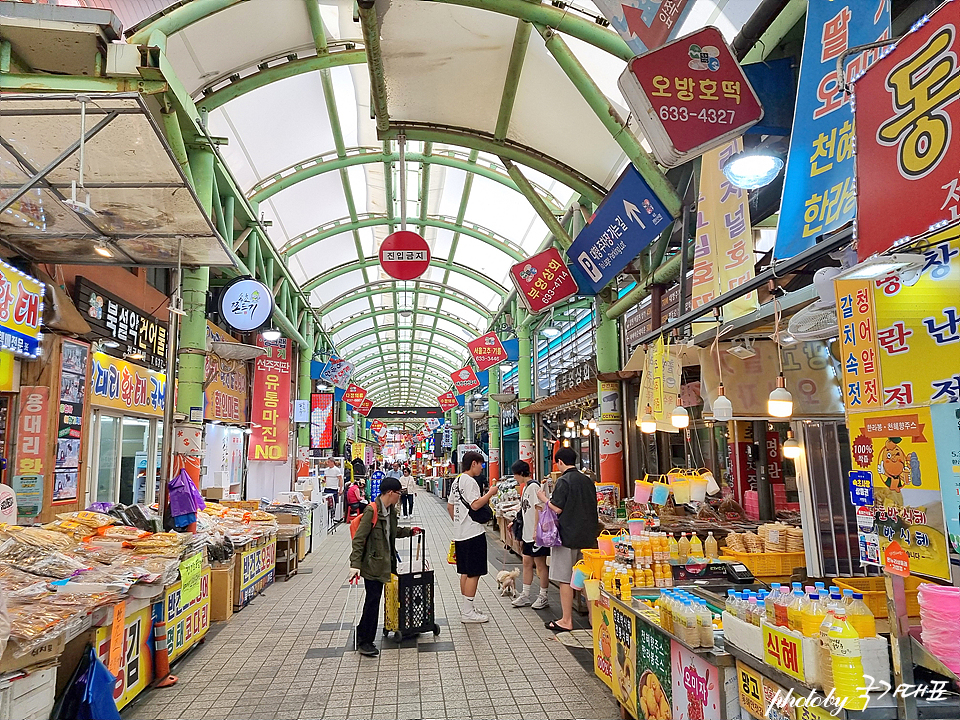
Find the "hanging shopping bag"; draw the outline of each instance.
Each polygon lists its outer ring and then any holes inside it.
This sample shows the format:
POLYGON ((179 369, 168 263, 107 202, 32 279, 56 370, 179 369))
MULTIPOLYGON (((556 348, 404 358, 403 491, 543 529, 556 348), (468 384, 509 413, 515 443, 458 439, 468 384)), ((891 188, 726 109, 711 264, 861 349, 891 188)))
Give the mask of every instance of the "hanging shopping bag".
POLYGON ((540 512, 535 537, 535 545, 542 547, 557 547, 561 545, 558 521, 558 516, 552 509, 548 503, 540 512))
POLYGON ((598 547, 601 553, 608 555, 614 555, 615 553, 613 542, 613 534, 607 530, 603 530, 598 537, 598 547))
POLYGON ((456 554, 456 550, 455 541, 451 540, 448 550, 447 561, 450 564, 455 565, 457 561, 456 554))
POLYGON ((113 696, 116 679, 97 656, 92 646, 88 646, 78 667, 71 679, 52 715, 55 720, 122 720, 113 696))

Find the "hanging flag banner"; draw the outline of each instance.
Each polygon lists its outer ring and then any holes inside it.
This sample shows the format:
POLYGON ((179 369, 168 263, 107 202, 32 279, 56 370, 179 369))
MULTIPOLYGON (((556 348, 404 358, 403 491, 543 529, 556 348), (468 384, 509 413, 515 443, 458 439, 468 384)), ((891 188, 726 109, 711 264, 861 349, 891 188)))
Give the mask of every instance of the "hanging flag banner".
POLYGON ((468 342, 468 347, 479 370, 483 371, 500 363, 506 360, 507 356, 506 352, 497 335, 495 332, 490 332, 472 341, 468 342))
POLYGON ((934 227, 960 221, 960 142, 954 143, 953 130, 960 122, 960 107, 956 101, 960 92, 957 57, 960 47, 956 32, 960 24, 960 10, 955 3, 945 3, 924 23, 919 23, 881 60, 855 83, 857 150, 857 189, 860 211, 857 224, 858 260, 889 249, 902 240, 922 234, 934 227))
MULTIPOLYGON (((736 187, 723 175, 722 168, 727 159, 743 149, 742 138, 737 138, 720 147, 705 153, 702 158, 691 307, 695 309, 723 293, 730 291, 752 279, 755 273, 754 246, 747 191, 736 187)), ((724 305, 723 310, 723 321, 728 322, 759 308, 755 291, 724 305)))
POLYGON ((467 366, 450 374, 455 388, 458 393, 464 393, 473 389, 480 387, 480 383, 472 367, 467 366))
POLYGON ((363 402, 367 393, 365 389, 353 383, 349 383, 344 393, 343 401, 352 406, 357 407, 363 402))
POLYGON ((670 224, 671 217, 660 200, 632 164, 628 164, 618 180, 589 221, 566 251, 581 292, 597 294, 611 281, 670 224))
POLYGON ((610 24, 621 36, 635 55, 639 55, 662 46, 672 31, 676 29, 681 15, 688 4, 689 0, 668 0, 664 2, 651 2, 647 0, 627 0, 623 2, 616 0, 595 0, 595 4, 610 24))
POLYGON ((354 369, 354 365, 346 360, 333 355, 326 364, 320 374, 320 379, 336 387, 344 390, 347 388, 354 369))
POLYGON ((373 408, 373 402, 368 398, 364 398, 359 405, 354 406, 356 411, 362 416, 367 417, 373 408))
POLYGON ((896 272, 875 280, 835 280, 844 402, 848 410, 924 405, 960 401, 960 320, 956 308, 956 300, 960 295, 960 230, 960 226, 946 229, 930 237, 924 255, 927 263, 918 278, 910 278, 910 287, 896 272))
POLYGON ((749 81, 727 45, 719 29, 709 26, 669 43, 662 48, 631 59, 619 80, 619 86, 659 161, 669 167, 675 167, 739 135, 763 118, 763 109, 749 81))
POLYGON ((459 402, 457 401, 457 397, 453 391, 449 391, 441 395, 437 396, 438 403, 442 410, 445 412, 459 406, 459 402))
POLYGON ((913 407, 847 414, 847 423, 852 439, 852 459, 854 469, 874 471, 874 524, 871 532, 879 537, 880 551, 880 564, 885 564, 888 548, 898 543, 908 558, 906 569, 912 574, 927 575, 947 580, 951 577, 939 474, 930 407, 913 407))
MULTIPOLYGON (((813 246, 817 238, 838 229, 852 220, 857 212, 853 161, 854 119, 849 95, 841 91, 837 77, 837 59, 850 48, 890 37, 889 3, 878 0, 809 0, 808 5, 797 96, 774 254, 777 259, 789 258, 813 246)), ((878 210, 860 213, 858 223, 879 212, 872 220, 888 228, 913 215, 914 198, 906 194, 894 176, 895 166, 871 167, 869 172, 883 175, 863 175, 865 170, 862 153, 857 160, 862 179, 890 185, 889 200, 878 210), (889 208, 904 207, 907 201, 912 213, 891 213, 889 208)), ((847 83, 877 61, 885 49, 873 49, 850 58, 845 65, 847 83)), ((874 117, 890 112, 891 101, 886 92, 861 100, 861 85, 860 81, 856 85, 858 112, 863 105, 874 105, 874 117)), ((858 153, 881 150, 874 140, 858 143, 858 153)), ((859 137, 866 137, 859 117, 857 123, 859 137)), ((862 207, 864 187, 856 187, 862 207)), ((860 236, 868 237, 861 225, 860 236)))
POLYGON ((333 412, 334 398, 332 393, 312 393, 310 401, 311 405, 310 416, 310 449, 328 449, 333 447, 333 412))
POLYGON ((578 285, 557 248, 552 247, 512 266, 510 272, 511 278, 517 290, 519 298, 529 312, 536 315, 578 293, 578 285))
POLYGON ((437 430, 441 424, 441 420, 434 418, 430 418, 425 421, 425 427, 432 432, 437 430))
POLYGON ((248 460, 285 462, 288 456, 289 434, 291 419, 291 374, 290 339, 282 338, 275 341, 266 341, 258 333, 257 346, 267 349, 267 354, 255 358, 254 385, 251 419, 252 425, 248 448, 248 460))

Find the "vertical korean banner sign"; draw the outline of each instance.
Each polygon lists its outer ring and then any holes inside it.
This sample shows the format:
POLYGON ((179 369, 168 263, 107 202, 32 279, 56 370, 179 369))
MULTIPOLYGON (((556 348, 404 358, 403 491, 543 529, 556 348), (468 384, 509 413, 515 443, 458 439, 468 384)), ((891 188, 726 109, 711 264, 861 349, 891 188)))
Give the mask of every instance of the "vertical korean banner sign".
MULTIPOLYGON (((841 91, 836 74, 838 58, 850 48, 890 37, 889 0, 809 0, 797 98, 774 255, 778 259, 791 257, 814 245, 816 238, 839 228, 854 218, 856 211, 853 150, 854 126, 850 95, 841 91)), ((847 81, 858 75, 875 62, 882 51, 874 49, 852 58, 845 64, 847 81)))
POLYGON ((259 334, 256 343, 267 350, 267 354, 255 359, 254 392, 252 411, 252 429, 248 450, 248 460, 287 461, 291 412, 290 402, 291 390, 291 371, 290 340, 285 338, 272 342, 265 341, 259 334))
MULTIPOLYGON (((728 158, 743 149, 742 138, 737 138, 703 155, 700 183, 693 283, 691 306, 695 309, 716 297, 752 279, 754 275, 754 246, 749 211, 747 191, 736 187, 723 175, 722 167, 728 158)), ((752 292, 724 306, 722 319, 727 322, 758 308, 756 292, 752 292)))

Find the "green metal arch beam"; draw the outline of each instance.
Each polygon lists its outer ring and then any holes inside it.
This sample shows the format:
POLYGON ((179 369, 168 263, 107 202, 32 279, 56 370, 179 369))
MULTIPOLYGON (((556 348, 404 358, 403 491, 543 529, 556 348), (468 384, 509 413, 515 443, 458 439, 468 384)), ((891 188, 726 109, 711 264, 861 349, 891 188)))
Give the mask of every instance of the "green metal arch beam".
MULTIPOLYGON (((396 224, 396 219, 383 214, 368 214, 359 215, 355 222, 349 217, 340 218, 305 233, 291 240, 280 252, 289 257, 315 244, 336 236, 363 228, 396 224)), ((457 225, 454 219, 441 216, 428 216, 416 223, 470 236, 506 254, 515 262, 521 262, 527 257, 521 248, 507 238, 496 234, 491 230, 475 224, 465 224, 457 225)))
POLYGON ((354 290, 347 291, 317 309, 321 316, 353 301, 371 296, 396 292, 409 292, 440 297, 451 302, 455 302, 476 312, 488 320, 492 318, 493 313, 475 299, 444 284, 435 281, 417 280, 420 287, 414 291, 397 289, 395 285, 399 281, 385 280, 368 285, 363 292, 358 293, 354 290))
MULTIPOLYGON (((379 265, 379 256, 373 256, 360 261, 355 261, 336 266, 306 281, 301 286, 302 292, 309 293, 318 288, 325 282, 352 272, 379 265)), ((459 274, 483 285, 489 289, 504 296, 508 295, 507 289, 484 275, 458 263, 451 262, 442 258, 432 257, 429 265, 459 274)))
MULTIPOLYGON (((367 58, 365 49, 349 49, 330 51, 304 58, 279 63, 265 68, 228 83, 213 91, 201 90, 204 94, 195 101, 199 110, 210 112, 243 95, 277 81, 303 74, 342 66, 366 63, 367 58)), ((224 81, 222 79, 207 86, 208 88, 224 81)))
MULTIPOLYGON (((435 397, 447 391, 444 389, 435 385, 426 388, 426 392, 413 392, 408 396, 400 396, 396 393, 391 393, 385 384, 380 384, 369 391, 371 395, 380 395, 389 398, 388 402, 395 402, 401 397, 408 401, 414 398, 434 398, 433 403, 436 404, 435 397)), ((385 403, 375 403, 379 405, 385 403)))
MULTIPOLYGON (((360 165, 385 162, 390 163, 399 162, 399 153, 384 153, 381 147, 361 147, 346 148, 342 156, 335 151, 329 151, 302 161, 258 181, 247 191, 248 199, 260 203, 277 193, 307 179, 329 172, 360 165)), ((472 162, 467 158, 468 154, 452 150, 438 149, 429 154, 408 152, 405 156, 405 161, 425 165, 441 165, 479 175, 517 192, 523 192, 502 165, 488 161, 472 162)), ((553 213, 560 215, 564 212, 560 202, 551 192, 539 185, 534 185, 538 193, 553 213)))
MULTIPOLYGON (((377 334, 377 328, 370 328, 347 338, 337 341, 336 345, 340 349, 343 356, 349 357, 350 353, 348 346, 353 343, 377 334)), ((470 352, 466 340, 442 329, 438 328, 432 331, 426 330, 422 331, 431 333, 449 340, 455 344, 463 347, 465 351, 470 352)), ((418 340, 414 339, 410 342, 429 344, 426 340, 418 340)), ((380 345, 393 341, 385 341, 385 343, 376 343, 380 345)), ((385 332, 382 327, 379 332, 385 332)), ((388 332, 394 328, 387 328, 388 332)))
MULTIPOLYGON (((354 314, 335 324, 327 331, 331 333, 337 333, 363 320, 388 315, 392 317, 396 311, 392 308, 384 308, 371 313, 367 311, 354 314)), ((483 334, 483 330, 469 324, 453 316, 427 309, 418 309, 415 314, 447 321, 464 330, 471 333, 476 333, 478 337, 483 334)), ((386 325, 380 326, 380 330, 388 330, 394 328, 405 330, 416 330, 415 326, 386 325)))
MULTIPOLYGON (((526 0, 432 0, 438 2, 476 8, 507 15, 530 22, 548 26, 606 51, 627 62, 634 54, 616 32, 602 27, 593 21, 568 12, 565 8, 526 0)), ((146 42, 152 32, 159 30, 168 37, 209 16, 244 2, 244 0, 191 0, 147 18, 127 31, 128 43, 139 44, 146 42)))
MULTIPOLYGON (((436 394, 441 394, 452 387, 452 383, 448 375, 444 376, 446 383, 438 378, 431 375, 424 375, 425 381, 425 385, 429 386, 429 390, 440 391, 436 394)), ((387 378, 375 380, 366 388, 369 393, 386 390, 391 395, 397 393, 390 393, 387 378)), ((397 380, 399 376, 394 376, 390 379, 397 380)), ((413 390, 409 386, 407 390, 413 390)), ((396 390, 396 386, 394 386, 393 390, 396 390)))
POLYGON ((434 356, 429 353, 414 351, 413 352, 401 350, 399 351, 394 350, 392 351, 385 351, 382 356, 371 356, 355 364, 354 372, 360 374, 376 366, 379 362, 385 366, 389 363, 398 363, 403 361, 408 358, 415 357, 434 361, 442 367, 452 373, 462 367, 453 362, 447 364, 447 359, 434 356))
MULTIPOLYGON (((425 381, 431 383, 431 389, 439 389, 442 393, 447 388, 452 387, 452 382, 449 373, 435 366, 429 365, 424 369, 429 371, 430 374, 423 373, 425 381)), ((401 381, 407 376, 403 373, 386 376, 377 376, 372 379, 369 388, 360 383, 359 384, 370 392, 377 388, 381 387, 391 380, 397 381, 401 381)), ((414 387, 401 385, 399 387, 410 392, 414 391, 414 387)), ((394 391, 398 385, 394 382, 394 391)))
MULTIPOLYGON (((449 359, 456 363, 456 369, 462 368, 465 363, 463 356, 457 354, 452 350, 443 345, 432 344, 425 340, 414 340, 413 344, 420 344, 430 346, 432 350, 438 350, 449 355, 449 359)), ((380 349, 383 343, 376 342, 370 343, 351 351, 351 356, 356 356, 371 349, 380 349)), ((448 358, 445 357, 442 359, 447 360, 448 358)))
MULTIPOLYGON (((460 369, 463 365, 462 358, 443 347, 434 345, 424 342, 418 342, 410 344, 420 344, 429 346, 427 352, 414 349, 412 353, 425 358, 433 357, 446 365, 450 366, 451 371, 460 369), (437 351, 444 352, 443 356, 439 355, 437 351)), ((359 350, 352 353, 351 361, 355 363, 355 367, 364 367, 371 361, 383 356, 396 356, 402 359, 409 356, 412 352, 408 350, 387 349, 378 343, 377 347, 382 349, 380 354, 373 354, 356 361, 352 359, 359 354, 359 350)))
POLYGON ((501 157, 533 169, 571 188, 583 198, 597 205, 607 196, 608 190, 572 167, 531 147, 506 139, 498 140, 491 134, 472 129, 429 123, 391 122, 390 129, 380 133, 381 139, 394 140, 403 134, 408 141, 423 142, 460 146, 501 157))

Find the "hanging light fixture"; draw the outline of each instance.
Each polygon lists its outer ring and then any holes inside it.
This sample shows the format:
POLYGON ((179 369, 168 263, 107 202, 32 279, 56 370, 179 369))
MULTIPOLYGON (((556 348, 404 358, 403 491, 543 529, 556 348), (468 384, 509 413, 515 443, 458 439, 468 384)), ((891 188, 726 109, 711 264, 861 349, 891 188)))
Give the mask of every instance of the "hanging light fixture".
POLYGON ((264 341, 269 342, 274 342, 280 339, 282 334, 278 329, 272 327, 262 331, 261 334, 264 341))
POLYGON ((722 362, 719 352, 719 346, 720 324, 719 309, 714 309, 714 315, 717 321, 717 328, 713 350, 717 360, 719 380, 718 393, 718 397, 714 402, 712 408, 715 421, 730 421, 733 417, 733 409, 732 404, 726 396, 722 378, 722 362))
POLYGON ((590 432, 590 429, 585 426, 580 433, 584 436, 589 436, 590 432))
POLYGON ((690 419, 688 411, 683 407, 679 394, 677 397, 677 404, 671 415, 671 424, 678 429, 683 429, 689 426, 690 419))
POLYGON ((551 309, 550 321, 549 324, 540 329, 541 334, 548 339, 552 339, 558 337, 561 333, 561 329, 557 326, 555 322, 553 309, 551 309))
POLYGON ((570 447, 570 440, 568 439, 564 439, 562 443, 563 447, 566 447, 564 448, 570 447))
POLYGON ((575 427, 575 422, 571 419, 566 422, 566 427, 571 429, 575 427))
POLYGON ((794 460, 800 456, 802 452, 802 448, 794 437, 792 430, 788 430, 787 439, 782 446, 782 453, 784 458, 794 460))
POLYGON ((94 246, 94 252, 102 257, 109 258, 113 257, 113 252, 107 244, 103 238, 97 240, 94 246))
POLYGON ((590 430, 593 430, 597 429, 597 421, 592 419, 588 421, 587 426, 590 430))
POLYGON ((564 438, 568 438, 572 437, 572 435, 571 431, 567 430, 563 432, 563 436, 564 438))
POLYGON ((723 165, 722 172, 734 186, 743 189, 756 189, 767 185, 775 179, 784 166, 784 161, 777 153, 769 148, 754 148, 747 150, 743 150, 731 156, 723 165))
POLYGON ((782 351, 779 340, 780 307, 772 279, 769 286, 773 297, 775 316, 775 326, 773 336, 777 345, 777 354, 779 366, 779 374, 777 380, 777 385, 770 394, 768 400, 768 414, 774 417, 783 418, 791 417, 793 412, 793 401, 791 393, 785 388, 785 379, 783 374, 782 351))
POLYGON ((645 413, 638 423, 642 432, 646 434, 652 434, 656 432, 657 426, 656 420, 652 413, 652 407, 647 403, 645 413))

